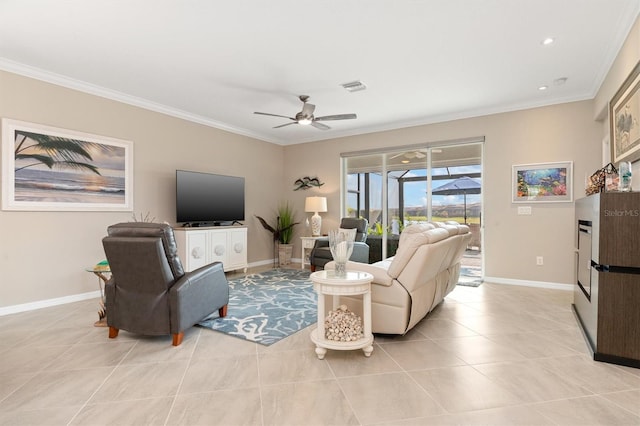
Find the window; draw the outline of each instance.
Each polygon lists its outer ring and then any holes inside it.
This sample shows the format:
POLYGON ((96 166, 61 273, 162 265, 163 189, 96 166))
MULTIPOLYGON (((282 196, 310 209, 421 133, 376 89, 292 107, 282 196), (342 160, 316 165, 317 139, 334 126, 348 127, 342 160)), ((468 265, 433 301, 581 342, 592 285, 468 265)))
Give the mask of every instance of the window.
POLYGON ((394 255, 398 236, 404 227, 414 223, 450 220, 468 224, 479 237, 474 239, 480 253, 480 234, 482 203, 481 192, 483 139, 477 139, 471 142, 467 141, 456 143, 406 147, 387 151, 343 154, 345 175, 344 204, 345 216, 368 218, 370 226, 369 237, 381 239, 379 255, 370 260, 382 259, 394 255))

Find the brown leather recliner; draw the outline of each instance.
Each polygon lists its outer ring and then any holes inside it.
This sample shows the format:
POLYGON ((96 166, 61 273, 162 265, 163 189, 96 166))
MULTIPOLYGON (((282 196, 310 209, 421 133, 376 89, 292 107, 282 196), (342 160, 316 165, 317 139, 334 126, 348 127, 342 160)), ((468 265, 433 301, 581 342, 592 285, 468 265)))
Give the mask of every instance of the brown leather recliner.
POLYGON ((214 262, 186 274, 177 255, 177 247, 172 227, 166 224, 133 222, 108 226, 108 236, 101 241, 113 276, 105 285, 107 316, 110 338, 116 338, 120 329, 143 335, 173 335, 173 345, 178 346, 182 342, 184 331, 217 310, 220 317, 225 317, 229 298, 229 287, 221 262, 214 262))

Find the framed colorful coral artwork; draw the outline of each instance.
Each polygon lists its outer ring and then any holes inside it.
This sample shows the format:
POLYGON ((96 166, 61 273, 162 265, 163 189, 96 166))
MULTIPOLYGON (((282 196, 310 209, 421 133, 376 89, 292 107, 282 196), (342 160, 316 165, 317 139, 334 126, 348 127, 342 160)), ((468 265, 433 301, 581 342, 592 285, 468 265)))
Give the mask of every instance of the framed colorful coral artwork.
POLYGON ((640 124, 639 120, 640 116, 640 62, 638 62, 622 85, 616 93, 609 104, 609 113, 611 148, 611 160, 616 166, 621 161, 635 161, 640 159, 640 124))
POLYGON ((572 177, 573 162, 569 161, 561 162, 517 165, 512 166, 512 203, 538 203, 573 202, 572 177))

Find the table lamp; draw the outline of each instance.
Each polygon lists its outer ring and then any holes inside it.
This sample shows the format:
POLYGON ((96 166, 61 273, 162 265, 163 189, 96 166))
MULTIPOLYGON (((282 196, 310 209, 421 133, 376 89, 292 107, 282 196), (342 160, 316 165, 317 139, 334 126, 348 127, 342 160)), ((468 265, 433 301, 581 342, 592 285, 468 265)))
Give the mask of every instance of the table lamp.
POLYGON ((321 222, 322 220, 318 212, 327 212, 327 204, 326 197, 312 196, 314 197, 307 197, 305 201, 305 212, 315 212, 311 219, 312 236, 321 236, 321 222))

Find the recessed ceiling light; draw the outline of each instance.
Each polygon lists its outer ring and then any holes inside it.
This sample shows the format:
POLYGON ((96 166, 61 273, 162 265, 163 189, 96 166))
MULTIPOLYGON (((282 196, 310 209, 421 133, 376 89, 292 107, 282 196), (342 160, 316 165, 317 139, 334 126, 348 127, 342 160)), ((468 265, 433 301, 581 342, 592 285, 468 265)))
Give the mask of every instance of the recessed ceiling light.
POLYGON ((544 85, 539 87, 538 86, 538 90, 543 91, 548 89, 548 86, 544 85))
POLYGON ((555 39, 551 37, 547 37, 541 41, 541 44, 547 46, 545 45, 550 45, 554 43, 555 41, 555 39))
POLYGON ((407 160, 402 160, 401 163, 406 164, 407 164, 411 161, 407 160))

